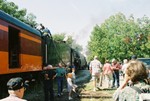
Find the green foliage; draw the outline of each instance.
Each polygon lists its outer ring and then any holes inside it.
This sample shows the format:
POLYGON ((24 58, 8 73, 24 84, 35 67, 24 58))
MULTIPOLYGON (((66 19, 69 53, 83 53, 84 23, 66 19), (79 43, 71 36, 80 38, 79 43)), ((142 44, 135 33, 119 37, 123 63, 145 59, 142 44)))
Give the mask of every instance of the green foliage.
MULTIPOLYGON (((68 39, 69 40, 65 41, 66 45, 67 45, 71 48, 75 49, 77 51, 82 51, 82 46, 76 43, 75 40, 73 40, 72 36, 68 36, 67 35, 68 39)), ((66 35, 65 33, 61 33, 59 34, 55 34, 54 33, 53 38, 55 41, 60 43, 63 42, 64 39, 66 35)))
POLYGON ((13 2, 8 2, 5 0, 0 0, 0 10, 1 10, 18 19, 26 23, 27 24, 28 24, 33 27, 36 27, 37 25, 36 20, 35 22, 36 17, 32 14, 33 13, 27 14, 27 10, 25 9, 21 9, 19 10, 18 6, 13 2))
POLYGON ((109 17, 109 19, 105 20, 105 22, 99 26, 97 25, 94 27, 90 37, 91 40, 88 43, 88 47, 90 54, 89 59, 93 58, 94 55, 98 55, 101 60, 105 59, 109 59, 116 58, 120 60, 124 59, 125 58, 129 58, 134 54, 135 54, 139 57, 150 57, 150 20, 149 18, 145 16, 136 20, 134 18, 132 14, 128 19, 121 13, 116 13, 118 14, 109 17))

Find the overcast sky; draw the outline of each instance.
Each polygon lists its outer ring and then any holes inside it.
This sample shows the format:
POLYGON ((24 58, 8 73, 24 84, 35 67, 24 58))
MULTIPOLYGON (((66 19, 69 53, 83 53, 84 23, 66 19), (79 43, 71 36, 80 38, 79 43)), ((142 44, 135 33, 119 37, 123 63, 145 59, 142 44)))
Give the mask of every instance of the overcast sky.
POLYGON ((119 12, 123 13, 127 17, 133 13, 134 17, 139 18, 143 17, 145 15, 149 17, 150 17, 150 0, 8 0, 6 1, 11 1, 15 3, 15 4, 19 6, 19 9, 23 8, 27 8, 27 13, 33 13, 37 18, 37 23, 41 23, 51 30, 51 34, 58 33, 64 33, 71 34, 77 42, 81 45, 85 47, 86 45, 93 27, 97 24, 101 24, 102 23, 112 15, 113 15, 119 12))

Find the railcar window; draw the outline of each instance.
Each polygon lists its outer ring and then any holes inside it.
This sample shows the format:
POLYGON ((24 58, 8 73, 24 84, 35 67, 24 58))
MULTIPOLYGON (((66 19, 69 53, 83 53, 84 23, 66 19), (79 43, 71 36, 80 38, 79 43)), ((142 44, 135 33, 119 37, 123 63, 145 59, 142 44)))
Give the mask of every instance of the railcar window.
POLYGON ((10 26, 9 27, 9 33, 8 34, 9 38, 8 36, 9 44, 9 68, 19 68, 20 66, 19 56, 20 52, 20 44, 19 33, 20 31, 15 28, 14 28, 10 26))

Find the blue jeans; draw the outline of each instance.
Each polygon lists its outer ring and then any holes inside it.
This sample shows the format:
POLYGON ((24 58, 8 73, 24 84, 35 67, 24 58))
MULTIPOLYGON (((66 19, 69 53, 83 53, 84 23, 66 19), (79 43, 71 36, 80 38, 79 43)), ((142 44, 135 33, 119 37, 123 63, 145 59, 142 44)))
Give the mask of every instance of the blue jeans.
POLYGON ((119 70, 115 70, 113 74, 113 82, 112 86, 114 87, 115 85, 115 81, 117 83, 117 87, 121 86, 120 85, 119 80, 119 70))
POLYGON ((58 94, 61 94, 63 90, 63 84, 64 78, 62 77, 57 77, 57 84, 58 90, 58 94))

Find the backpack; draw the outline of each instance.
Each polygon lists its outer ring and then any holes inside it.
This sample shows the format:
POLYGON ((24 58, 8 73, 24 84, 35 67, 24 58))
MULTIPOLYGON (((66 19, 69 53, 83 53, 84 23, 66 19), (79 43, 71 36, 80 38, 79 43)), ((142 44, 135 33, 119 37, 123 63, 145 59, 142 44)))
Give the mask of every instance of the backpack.
POLYGON ((139 96, 139 101, 150 101, 150 93, 146 93, 137 87, 135 86, 130 86, 130 87, 138 92, 139 96))

